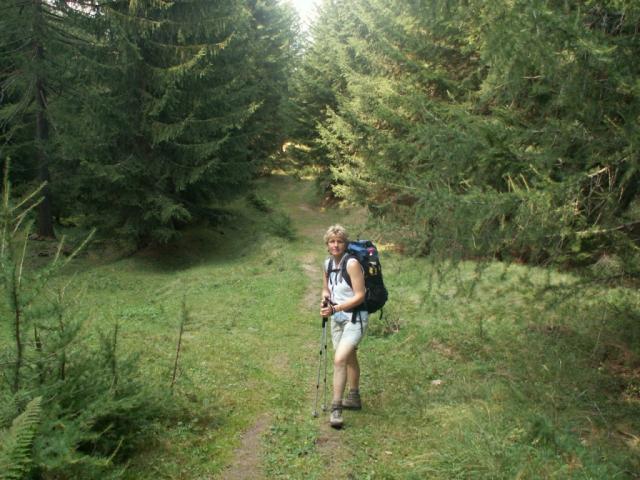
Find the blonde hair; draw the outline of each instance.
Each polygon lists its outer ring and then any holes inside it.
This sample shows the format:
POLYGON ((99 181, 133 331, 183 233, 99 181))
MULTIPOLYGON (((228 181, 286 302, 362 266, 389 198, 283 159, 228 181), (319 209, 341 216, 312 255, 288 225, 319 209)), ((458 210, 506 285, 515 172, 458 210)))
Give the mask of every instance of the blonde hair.
POLYGON ((324 236, 324 241, 326 245, 332 237, 338 237, 343 239, 345 243, 349 243, 349 239, 347 231, 342 225, 336 224, 329 227, 326 232, 324 236))

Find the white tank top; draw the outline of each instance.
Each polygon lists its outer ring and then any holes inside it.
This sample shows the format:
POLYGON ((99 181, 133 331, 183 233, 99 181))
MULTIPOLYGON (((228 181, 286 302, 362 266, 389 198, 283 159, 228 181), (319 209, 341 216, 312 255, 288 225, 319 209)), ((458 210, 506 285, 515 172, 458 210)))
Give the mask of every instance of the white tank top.
MULTIPOLYGON (((324 263, 324 272, 329 274, 327 280, 330 293, 330 300, 335 304, 340 304, 354 297, 355 293, 341 274, 342 263, 348 255, 344 255, 338 265, 332 265, 332 271, 328 273, 329 264, 332 259, 328 257, 324 263)), ((352 319, 353 312, 347 312, 341 311, 335 313, 332 318, 339 323, 352 319)), ((367 310, 359 312, 361 320, 366 320, 368 316, 367 310)), ((355 262, 362 268, 356 258, 350 257, 348 261, 347 266, 353 262, 355 262)))

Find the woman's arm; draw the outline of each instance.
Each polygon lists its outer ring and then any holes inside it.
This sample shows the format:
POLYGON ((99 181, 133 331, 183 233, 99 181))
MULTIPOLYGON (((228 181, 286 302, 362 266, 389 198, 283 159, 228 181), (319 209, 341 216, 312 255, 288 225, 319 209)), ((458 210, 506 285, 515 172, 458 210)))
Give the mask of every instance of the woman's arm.
POLYGON ((330 290, 328 284, 328 278, 327 273, 323 271, 323 279, 322 298, 323 298, 322 302, 324 302, 326 298, 330 298, 330 290))
POLYGON ((327 299, 330 299, 330 292, 329 288, 328 283, 327 273, 323 271, 323 285, 322 294, 321 309, 320 313, 322 317, 328 317, 333 314, 333 309, 327 299))

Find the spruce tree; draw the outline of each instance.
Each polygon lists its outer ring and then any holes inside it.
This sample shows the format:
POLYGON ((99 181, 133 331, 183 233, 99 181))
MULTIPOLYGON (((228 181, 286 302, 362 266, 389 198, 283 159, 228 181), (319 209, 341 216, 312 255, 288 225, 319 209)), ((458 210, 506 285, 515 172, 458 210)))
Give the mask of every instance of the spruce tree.
POLYGON ((632 251, 638 225, 633 219, 637 206, 637 141, 633 126, 638 114, 638 95, 634 89, 639 41, 634 33, 639 9, 631 2, 609 2, 579 6, 562 2, 461 2, 446 0, 402 4, 386 0, 355 0, 349 4, 350 29, 334 28, 331 34, 316 39, 313 48, 328 53, 327 64, 340 64, 341 87, 332 89, 336 100, 317 129, 331 163, 334 189, 340 196, 368 206, 371 211, 396 226, 401 238, 410 238, 420 251, 482 255, 513 256, 533 260, 591 262, 604 252, 632 251))
POLYGON ((290 107, 292 154, 300 164, 310 164, 320 166, 328 173, 328 151, 321 141, 317 127, 325 122, 329 112, 337 108, 338 97, 344 93, 345 86, 341 52, 353 28, 353 17, 350 13, 352 0, 338 1, 328 0, 319 4, 317 18, 311 27, 309 35, 302 40, 303 54, 292 77, 292 101, 290 107))
POLYGON ((47 183, 43 189, 44 198, 38 208, 37 235, 46 238, 53 238, 55 234, 53 227, 53 203, 50 184, 50 172, 58 159, 52 140, 52 123, 50 107, 65 88, 70 87, 61 83, 60 59, 72 56, 76 46, 83 41, 80 37, 82 33, 76 22, 76 11, 64 1, 47 2, 39 0, 31 2, 19 0, 10 0, 3 5, 0 23, 0 46, 2 69, 0 76, 0 84, 2 99, 0 106, 0 139, 3 145, 2 157, 13 156, 19 178, 47 183))
POLYGON ((282 85, 287 53, 287 17, 271 2, 253 2, 253 6, 239 0, 217 2, 199 1, 159 4, 155 2, 106 2, 99 10, 99 17, 106 25, 101 49, 96 51, 96 66, 90 79, 92 102, 65 105, 68 122, 64 127, 65 172, 73 172, 64 184, 65 190, 80 200, 79 212, 85 215, 85 221, 117 236, 133 238, 140 247, 152 241, 165 242, 175 237, 183 226, 201 220, 218 221, 220 206, 249 187, 252 179, 267 151, 273 149, 279 138, 261 144, 271 125, 263 119, 277 110, 280 94, 287 91, 282 85), (85 132, 74 141, 74 133, 85 132), (96 126, 87 130, 87 123, 96 126))
MULTIPOLYGON (((249 82, 256 85, 260 101, 259 107, 243 129, 248 139, 249 154, 258 168, 266 161, 279 153, 288 136, 288 122, 286 109, 289 97, 289 78, 292 73, 295 56, 298 48, 294 14, 291 8, 275 0, 250 0, 248 3, 252 18, 250 38, 252 64, 247 75, 249 82)), ((269 167, 272 162, 266 162, 265 167, 269 167)))

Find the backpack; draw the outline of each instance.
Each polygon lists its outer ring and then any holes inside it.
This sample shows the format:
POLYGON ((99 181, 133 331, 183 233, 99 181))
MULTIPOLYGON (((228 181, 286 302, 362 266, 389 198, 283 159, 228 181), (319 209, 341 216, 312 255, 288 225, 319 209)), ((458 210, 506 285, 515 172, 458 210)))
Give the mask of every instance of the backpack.
MULTIPOLYGON (((363 306, 359 309, 368 311, 368 313, 373 313, 381 309, 388 299, 388 292, 383 282, 382 271, 377 248, 370 240, 357 240, 348 243, 346 255, 357 259, 363 268, 365 285, 365 300, 363 306)), ((342 261, 341 274, 350 287, 352 287, 351 280, 346 268, 348 258, 342 261)), ((332 269, 332 259, 330 259, 328 269, 330 272, 332 269)))

